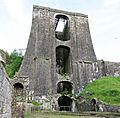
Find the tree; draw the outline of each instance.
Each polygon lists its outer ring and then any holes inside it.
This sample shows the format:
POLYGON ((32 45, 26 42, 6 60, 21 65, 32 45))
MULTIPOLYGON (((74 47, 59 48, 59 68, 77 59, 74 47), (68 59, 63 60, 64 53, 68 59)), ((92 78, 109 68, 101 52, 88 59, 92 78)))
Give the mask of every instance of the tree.
POLYGON ((14 76, 16 72, 18 72, 23 59, 23 57, 21 53, 20 53, 16 50, 15 50, 10 54, 6 53, 6 69, 7 73, 10 78, 14 78, 12 77, 14 76))

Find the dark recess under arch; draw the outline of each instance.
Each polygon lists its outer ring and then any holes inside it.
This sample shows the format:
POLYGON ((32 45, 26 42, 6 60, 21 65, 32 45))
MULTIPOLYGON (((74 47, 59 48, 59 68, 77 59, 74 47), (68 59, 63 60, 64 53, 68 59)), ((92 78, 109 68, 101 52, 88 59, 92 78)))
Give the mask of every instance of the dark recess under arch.
POLYGON ((56 49, 56 69, 57 73, 62 74, 60 75, 65 74, 70 74, 70 48, 65 46, 58 46, 56 49))
POLYGON ((61 111, 71 111, 72 105, 72 99, 70 97, 66 96, 62 96, 58 98, 58 103, 60 112, 61 111))
POLYGON ((72 94, 73 86, 73 84, 71 82, 67 81, 60 81, 57 85, 57 92, 60 93, 64 92, 65 90, 68 94, 72 94))
POLYGON ((15 83, 14 86, 15 89, 21 88, 22 90, 24 88, 22 84, 20 83, 15 83))

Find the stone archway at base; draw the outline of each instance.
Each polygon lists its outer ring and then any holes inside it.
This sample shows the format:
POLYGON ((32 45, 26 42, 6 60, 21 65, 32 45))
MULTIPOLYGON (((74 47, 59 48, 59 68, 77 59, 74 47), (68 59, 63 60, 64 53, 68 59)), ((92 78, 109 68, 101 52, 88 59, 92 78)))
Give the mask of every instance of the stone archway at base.
POLYGON ((61 111, 71 111, 72 107, 72 99, 70 97, 66 96, 62 96, 58 98, 58 103, 60 112, 61 111))

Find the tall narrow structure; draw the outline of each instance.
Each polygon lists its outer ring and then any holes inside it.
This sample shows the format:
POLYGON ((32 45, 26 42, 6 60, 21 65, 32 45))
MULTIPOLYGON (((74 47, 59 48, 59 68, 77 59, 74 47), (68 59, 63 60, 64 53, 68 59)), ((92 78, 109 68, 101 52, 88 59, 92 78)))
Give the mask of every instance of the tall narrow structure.
MULTIPOLYGON (((97 70, 97 61, 95 53, 93 47, 91 39, 88 21, 88 16, 80 13, 75 13, 59 10, 38 6, 34 6, 33 9, 32 23, 30 35, 28 44, 24 59, 21 67, 19 73, 20 76, 27 76, 29 79, 29 89, 34 92, 34 96, 48 95, 52 95, 59 94, 64 91, 66 91, 69 93, 75 93, 77 94, 85 84, 90 82, 91 81, 96 78, 95 74, 97 70)), ((67 102, 69 98, 64 96, 61 99, 62 95, 58 98, 58 102, 59 106, 63 106, 62 100, 66 101, 66 106, 71 104, 71 101, 67 102)))

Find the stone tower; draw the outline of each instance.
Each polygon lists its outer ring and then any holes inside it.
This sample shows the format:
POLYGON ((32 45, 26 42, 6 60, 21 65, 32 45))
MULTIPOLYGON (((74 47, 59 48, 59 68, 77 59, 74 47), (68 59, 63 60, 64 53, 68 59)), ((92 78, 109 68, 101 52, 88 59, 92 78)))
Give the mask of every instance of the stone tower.
MULTIPOLYGON (((80 13, 74 13, 55 9, 47 8, 49 7, 34 6, 33 9, 32 23, 31 30, 28 43, 27 48, 23 62, 19 72, 20 77, 21 76, 27 76, 29 79, 30 85, 29 83, 30 91, 34 91, 34 95, 36 96, 45 95, 52 95, 61 93, 61 92, 66 90, 73 93, 78 93, 85 84, 90 82, 91 81, 96 78, 95 74, 97 70, 97 61, 95 53, 93 47, 91 39, 88 21, 88 16, 80 13)), ((60 102, 61 104, 61 100, 57 100, 60 102)))

